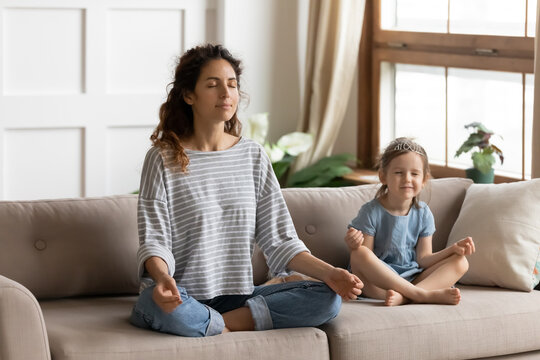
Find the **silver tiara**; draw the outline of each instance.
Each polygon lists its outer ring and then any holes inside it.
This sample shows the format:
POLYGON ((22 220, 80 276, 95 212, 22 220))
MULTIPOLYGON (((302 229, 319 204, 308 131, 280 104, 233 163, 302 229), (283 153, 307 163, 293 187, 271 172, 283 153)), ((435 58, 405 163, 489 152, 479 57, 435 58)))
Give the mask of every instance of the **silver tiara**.
POLYGON ((414 143, 399 143, 392 149, 395 151, 411 151, 416 153, 422 156, 425 156, 420 146, 414 143))

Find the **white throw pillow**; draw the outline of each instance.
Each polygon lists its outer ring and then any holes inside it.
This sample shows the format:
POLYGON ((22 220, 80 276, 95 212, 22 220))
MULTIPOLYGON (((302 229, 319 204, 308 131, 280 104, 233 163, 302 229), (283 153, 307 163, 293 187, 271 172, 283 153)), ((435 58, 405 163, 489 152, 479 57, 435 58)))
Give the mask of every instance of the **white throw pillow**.
POLYGON ((451 245, 467 236, 472 236, 476 246, 476 252, 468 257, 470 268, 459 283, 474 285, 494 286, 525 291, 531 291, 538 282, 539 277, 538 273, 540 261, 540 179, 500 184, 473 184, 468 189, 459 215, 450 233, 447 245, 451 245))

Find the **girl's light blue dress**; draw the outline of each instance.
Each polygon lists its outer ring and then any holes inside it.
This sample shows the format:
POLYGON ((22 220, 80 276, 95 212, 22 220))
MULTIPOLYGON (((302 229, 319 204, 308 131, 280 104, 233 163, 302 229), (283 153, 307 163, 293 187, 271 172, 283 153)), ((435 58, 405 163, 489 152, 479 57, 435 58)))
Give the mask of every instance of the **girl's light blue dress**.
POLYGON ((374 237, 374 254, 402 277, 411 282, 423 269, 418 266, 416 255, 416 246, 419 238, 433 235, 435 231, 434 218, 428 206, 423 202, 419 202, 420 208, 412 207, 406 216, 396 216, 389 213, 380 203, 377 199, 373 199, 362 206, 357 215, 351 222, 349 226, 354 228, 374 237))

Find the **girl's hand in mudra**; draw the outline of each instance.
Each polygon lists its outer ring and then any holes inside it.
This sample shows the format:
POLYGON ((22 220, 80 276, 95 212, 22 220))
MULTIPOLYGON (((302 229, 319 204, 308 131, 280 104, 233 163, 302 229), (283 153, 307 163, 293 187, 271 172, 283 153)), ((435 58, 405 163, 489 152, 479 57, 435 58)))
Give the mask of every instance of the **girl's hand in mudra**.
POLYGON ((475 251, 475 246, 472 237, 467 237, 457 242, 453 245, 454 249, 454 253, 456 254, 465 256, 473 254, 475 251))
POLYGON ((351 226, 348 230, 344 239, 350 251, 357 249, 363 244, 364 240, 364 237, 362 232, 352 227, 351 226))

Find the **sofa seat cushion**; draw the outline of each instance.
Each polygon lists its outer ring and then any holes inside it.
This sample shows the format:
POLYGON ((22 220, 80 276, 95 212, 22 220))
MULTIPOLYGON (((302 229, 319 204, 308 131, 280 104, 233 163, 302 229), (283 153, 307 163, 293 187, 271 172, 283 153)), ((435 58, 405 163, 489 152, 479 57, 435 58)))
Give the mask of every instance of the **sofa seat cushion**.
POLYGON ((41 302, 49 339, 52 358, 56 360, 124 359, 139 360, 195 359, 200 360, 231 359, 288 359, 293 353, 295 359, 325 360, 329 359, 329 350, 326 335, 321 330, 314 328, 306 328, 271 330, 258 332, 238 332, 204 338, 187 338, 140 329, 130 324, 128 318, 137 297, 100 297, 55 300, 41 302))
POLYGON ((365 302, 357 301, 345 303, 338 317, 321 328, 327 333, 332 360, 357 359, 468 359, 501 355, 531 351, 540 349, 540 291, 525 293, 497 288, 461 286, 462 300, 458 306, 444 305, 412 304, 396 307, 386 307, 380 302, 365 302))

